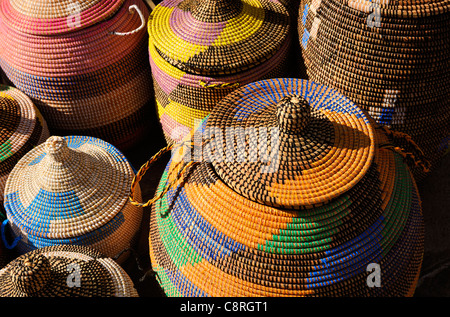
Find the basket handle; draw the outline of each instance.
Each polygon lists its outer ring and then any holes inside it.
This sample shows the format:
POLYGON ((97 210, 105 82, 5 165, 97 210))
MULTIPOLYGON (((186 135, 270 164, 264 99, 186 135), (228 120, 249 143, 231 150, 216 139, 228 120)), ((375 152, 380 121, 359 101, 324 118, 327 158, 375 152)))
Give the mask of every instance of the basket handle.
POLYGON ((405 160, 409 160, 417 168, 421 168, 426 173, 430 172, 431 163, 426 157, 424 153, 420 147, 415 143, 411 136, 407 134, 402 132, 394 131, 383 125, 379 125, 375 127, 382 130, 386 135, 392 139, 393 143, 380 144, 378 148, 387 148, 392 150, 400 154, 405 160), (404 141, 407 144, 411 146, 414 152, 410 152, 399 146, 395 144, 395 139, 399 139, 404 141))
POLYGON ((21 238, 20 236, 16 237, 12 243, 10 245, 6 238, 5 229, 10 220, 6 219, 2 222, 0 229, 1 231, 1 237, 6 248, 8 249, 12 249, 16 247, 21 238))
POLYGON ((178 144, 174 143, 163 148, 159 151, 144 164, 135 175, 132 181, 131 185, 131 189, 129 197, 130 203, 135 206, 140 207, 147 207, 151 205, 163 197, 173 186, 178 178, 182 177, 188 168, 198 162, 193 161, 189 161, 183 168, 179 173, 173 182, 166 184, 165 188, 151 199, 144 203, 138 201, 134 199, 134 194, 137 186, 145 174, 153 163, 155 162, 166 153, 172 150, 177 146, 182 146, 187 142, 182 142, 184 143, 178 144))
POLYGON ((142 12, 138 7, 138 6, 134 4, 129 7, 130 14, 132 12, 132 8, 133 9, 138 13, 141 20, 141 25, 137 28, 136 29, 129 32, 118 32, 114 31, 110 32, 110 34, 115 35, 124 36, 134 34, 140 31, 144 28, 146 23, 145 18, 142 12))
POLYGON ((220 89, 233 88, 238 88, 240 85, 240 83, 231 83, 213 84, 208 83, 210 82, 205 82, 201 80, 200 79, 199 84, 200 86, 204 88, 220 89))

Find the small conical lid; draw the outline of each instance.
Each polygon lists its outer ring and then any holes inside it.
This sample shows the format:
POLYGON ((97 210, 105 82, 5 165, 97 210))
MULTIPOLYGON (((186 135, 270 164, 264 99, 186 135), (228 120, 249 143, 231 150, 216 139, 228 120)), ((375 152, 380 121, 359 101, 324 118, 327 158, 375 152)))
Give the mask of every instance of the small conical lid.
POLYGON ((134 172, 126 159, 115 147, 97 138, 80 136, 74 136, 64 137, 52 136, 44 143, 38 146, 26 154, 17 164, 11 172, 5 186, 5 208, 9 220, 29 235, 51 239, 76 237, 98 229, 107 223, 119 213, 127 202, 134 172))
POLYGON ((220 75, 240 72, 262 63, 274 55, 281 46, 287 40, 289 28, 289 17, 287 9, 277 1, 258 0, 177 0, 175 1, 163 1, 153 10, 149 20, 148 28, 151 42, 162 57, 172 65, 188 73, 204 75, 220 75))
POLYGON ((239 89, 222 100, 213 110, 207 121, 205 134, 211 138, 204 148, 205 159, 211 161, 217 173, 227 185, 242 195, 255 201, 269 205, 290 208, 317 205, 327 202, 349 190, 365 175, 373 160, 375 145, 373 129, 363 112, 349 100, 333 89, 306 80, 288 79, 272 79, 249 84, 239 89))
POLYGON ((94 250, 84 246, 61 245, 41 248, 31 251, 15 259, 0 271, 0 296, 5 297, 88 297, 136 297, 137 293, 129 276, 117 263, 94 250))
POLYGON ((119 9, 126 0, 23 0, 6 0, 1 2, 0 7, 0 17, 13 28, 26 34, 43 35, 53 35, 80 30, 107 19, 119 10, 119 9))

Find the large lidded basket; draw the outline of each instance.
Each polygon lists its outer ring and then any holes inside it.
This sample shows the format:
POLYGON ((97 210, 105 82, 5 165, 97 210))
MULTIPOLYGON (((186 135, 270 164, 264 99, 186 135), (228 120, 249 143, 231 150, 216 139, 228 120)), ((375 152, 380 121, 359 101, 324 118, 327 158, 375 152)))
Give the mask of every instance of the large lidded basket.
POLYGON ((0 271, 0 297, 138 297, 138 294, 130 277, 117 263, 110 258, 106 257, 96 250, 88 247, 72 245, 56 245, 33 250, 15 259, 0 271))
POLYGON ((154 101, 148 57, 148 41, 145 25, 149 13, 145 4, 140 0, 79 1, 65 0, 40 0, 36 1, 22 0, 4 0, 0 6, 0 65, 11 82, 33 99, 46 120, 53 135, 88 135, 107 141, 122 150, 127 149, 136 143, 146 132, 154 101))
POLYGON ((407 296, 413 294, 421 266, 424 246, 424 226, 419 195, 409 169, 382 129, 376 128, 361 110, 337 91, 314 82, 296 79, 272 79, 249 84, 225 97, 196 131, 194 147, 178 147, 163 174, 156 197, 163 196, 153 203, 150 225, 149 248, 152 266, 163 289, 168 296, 407 296), (196 153, 203 153, 203 160, 190 160, 196 153))
POLYGON ((45 120, 28 96, 27 96, 16 88, 4 85, 0 85, 0 206, 0 221, 4 220, 3 198, 4 188, 6 182, 9 174, 21 157, 29 151, 46 140, 49 136, 48 128, 45 120))
MULTIPOLYGON (((370 1, 364 0, 302 0, 299 12, 298 29, 302 52, 309 79, 337 89, 370 114, 377 122, 397 131, 409 134, 421 148, 430 161, 432 169, 448 153, 450 137, 450 75, 449 70, 450 32, 450 0, 401 1, 385 0, 370 1)), ((417 181, 421 181, 427 175, 421 172, 414 172, 417 181)))
POLYGON ((289 26, 290 21, 287 9, 277 1, 259 0, 165 0, 156 6, 150 16, 148 24, 150 61, 158 113, 164 135, 168 144, 181 141, 183 137, 193 130, 194 126, 207 116, 218 102, 228 94, 237 88, 251 82, 266 78, 279 77, 285 74, 287 70, 286 62, 292 37, 289 26))
MULTIPOLYGON (((20 254, 39 248, 52 245, 63 244, 85 245, 96 249, 104 255, 115 259, 122 263, 130 253, 126 251, 134 247, 141 223, 143 208, 132 205, 128 199, 131 184, 134 174, 132 167, 124 156, 112 145, 97 138, 81 136, 73 136, 63 137, 53 136, 29 152, 19 161, 10 174, 5 187, 5 206, 8 222, 4 231, 11 233, 6 242, 20 254)), ((140 198, 140 188, 136 189, 135 195, 140 198)))

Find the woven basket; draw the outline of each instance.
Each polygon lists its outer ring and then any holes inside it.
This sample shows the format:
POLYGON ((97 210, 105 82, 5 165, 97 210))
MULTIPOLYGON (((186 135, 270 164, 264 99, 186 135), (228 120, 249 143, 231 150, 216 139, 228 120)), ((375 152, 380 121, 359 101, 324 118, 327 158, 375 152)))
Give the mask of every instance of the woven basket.
MULTIPOLYGON (((390 145, 391 141, 378 125, 348 99, 335 90, 310 81, 284 78, 259 81, 238 89, 222 100, 196 131, 185 139, 188 145, 194 140, 194 146, 176 147, 163 175, 152 205, 150 224, 149 247, 151 261, 161 287, 168 296, 218 296, 222 297, 285 296, 411 296, 415 289, 421 266, 424 247, 424 226, 419 195, 409 168, 404 162, 400 151, 390 145), (372 266, 380 265, 381 287, 370 283, 372 266), (236 151, 243 149, 247 155, 239 158, 236 151), (195 154, 200 149, 204 159, 196 159, 195 154), (234 151, 235 156, 226 156, 234 151), (253 155, 258 148, 258 156, 253 155)), ((136 175, 140 176, 146 169, 141 169, 136 175)))
POLYGON ((0 271, 0 297, 138 297, 138 294, 130 277, 116 262, 93 249, 88 247, 71 245, 56 245, 42 248, 29 252, 15 259, 0 271))
POLYGON ((17 89, 6 85, 0 85, 0 194, 0 222, 5 219, 3 204, 3 196, 5 184, 9 174, 20 158, 33 148, 46 140, 50 136, 46 122, 30 99, 23 93, 17 89))
MULTIPOLYGON (((21 158, 10 174, 5 187, 5 200, 4 204, 8 220, 7 225, 3 230, 11 233, 5 244, 22 254, 34 249, 57 244, 73 244, 93 247, 106 256, 111 257, 122 263, 130 254, 126 250, 134 247, 136 236, 140 228, 142 216, 142 208, 131 205, 128 200, 131 182, 134 176, 133 170, 126 158, 115 147, 97 138, 81 136, 72 136, 64 137, 52 136, 44 143, 36 147, 21 158)), ((140 188, 134 193, 140 198, 140 188)))
MULTIPOLYGON (((369 113, 377 122, 397 131, 409 134, 422 149, 434 167, 448 151, 450 138, 450 84, 449 63, 450 39, 450 0, 398 1, 379 0, 370 2, 362 0, 343 1, 333 0, 303 0, 300 5, 298 24, 299 39, 308 74, 310 79, 337 89, 369 113)), ((421 181, 427 174, 415 172, 416 181, 421 181)))
POLYGON ((286 62, 292 38, 289 29, 289 17, 287 9, 277 1, 257 0, 202 0, 198 1, 188 0, 170 1, 166 0, 157 5, 151 13, 148 24, 150 65, 151 65, 158 114, 165 137, 168 144, 180 141, 191 131, 196 124, 206 117, 218 102, 234 89, 247 83, 266 78, 277 77, 286 73, 287 67, 286 62))
POLYGON ((122 150, 129 149, 148 131, 148 121, 154 102, 147 48, 148 40, 145 30, 145 24, 149 14, 147 7, 141 0, 77 1, 66 0, 50 1, 6 0, 0 6, 0 31, 3 35, 0 45, 0 65, 11 82, 33 99, 47 121, 52 135, 88 135, 107 141, 122 150))

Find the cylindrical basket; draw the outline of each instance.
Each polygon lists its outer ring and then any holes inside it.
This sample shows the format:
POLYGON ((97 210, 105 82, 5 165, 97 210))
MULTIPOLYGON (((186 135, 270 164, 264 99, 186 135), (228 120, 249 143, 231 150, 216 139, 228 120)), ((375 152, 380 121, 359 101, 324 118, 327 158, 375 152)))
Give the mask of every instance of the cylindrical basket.
POLYGON ((149 116, 153 113, 154 101, 151 79, 151 72, 148 63, 148 39, 144 28, 149 14, 147 7, 141 0, 76 1, 68 0, 49 1, 7 0, 0 4, 0 32, 2 39, 0 46, 0 65, 11 82, 18 88, 31 97, 47 121, 52 135, 86 135, 96 137, 106 141, 123 150, 130 148, 140 140, 148 130, 149 116))
POLYGON ((0 297, 139 297, 131 277, 114 261, 92 248, 74 245, 55 245, 31 251, 12 260, 7 266, 0 270, 0 297))
POLYGON ((152 205, 149 241, 150 258, 158 280, 167 296, 251 297, 256 296, 412 296, 419 276, 424 248, 424 225, 419 194, 409 168, 404 162, 402 152, 397 149, 380 127, 352 102, 334 89, 306 80, 284 78, 259 81, 240 88, 223 99, 195 132, 185 139, 185 146, 176 147, 163 175, 152 205), (198 159, 196 153, 202 154, 204 159, 198 159))
MULTIPOLYGON (((34 148, 22 157, 11 172, 5 186, 5 208, 8 222, 1 229, 8 234, 5 244, 22 254, 34 249, 47 246, 72 244, 89 246, 96 249, 104 255, 116 259, 121 264, 129 255, 129 250, 135 247, 137 235, 140 230, 143 208, 132 205, 128 199, 131 183, 135 173, 128 161, 119 150, 110 144, 97 138, 82 136, 70 136, 64 137, 52 136, 44 143, 34 148)), ((140 188, 135 193, 136 197, 141 197, 140 188)))
MULTIPOLYGON (((397 131, 410 135, 421 148, 431 163, 432 169, 449 150, 450 132, 450 75, 449 70, 450 32, 450 0, 400 1, 379 0, 375 1, 359 0, 346 1, 334 0, 303 0, 300 5, 298 24, 299 40, 309 79, 337 89, 370 114, 377 122, 397 131)), ((421 181, 427 175, 421 172, 414 172, 417 181, 421 181)))
POLYGON ((3 204, 3 197, 5 185, 9 174, 21 157, 38 145, 46 140, 50 136, 46 122, 38 110, 28 96, 16 88, 4 85, 0 85, 0 222, 5 219, 3 204))
POLYGON ((202 0, 198 1, 186 0, 166 0, 158 4, 151 13, 148 24, 149 42, 149 51, 157 109, 163 132, 168 144, 181 141, 200 121, 206 117, 220 100, 238 87, 263 78, 280 77, 287 72, 287 59, 292 37, 289 31, 289 15, 287 9, 277 1, 257 0, 202 0))

